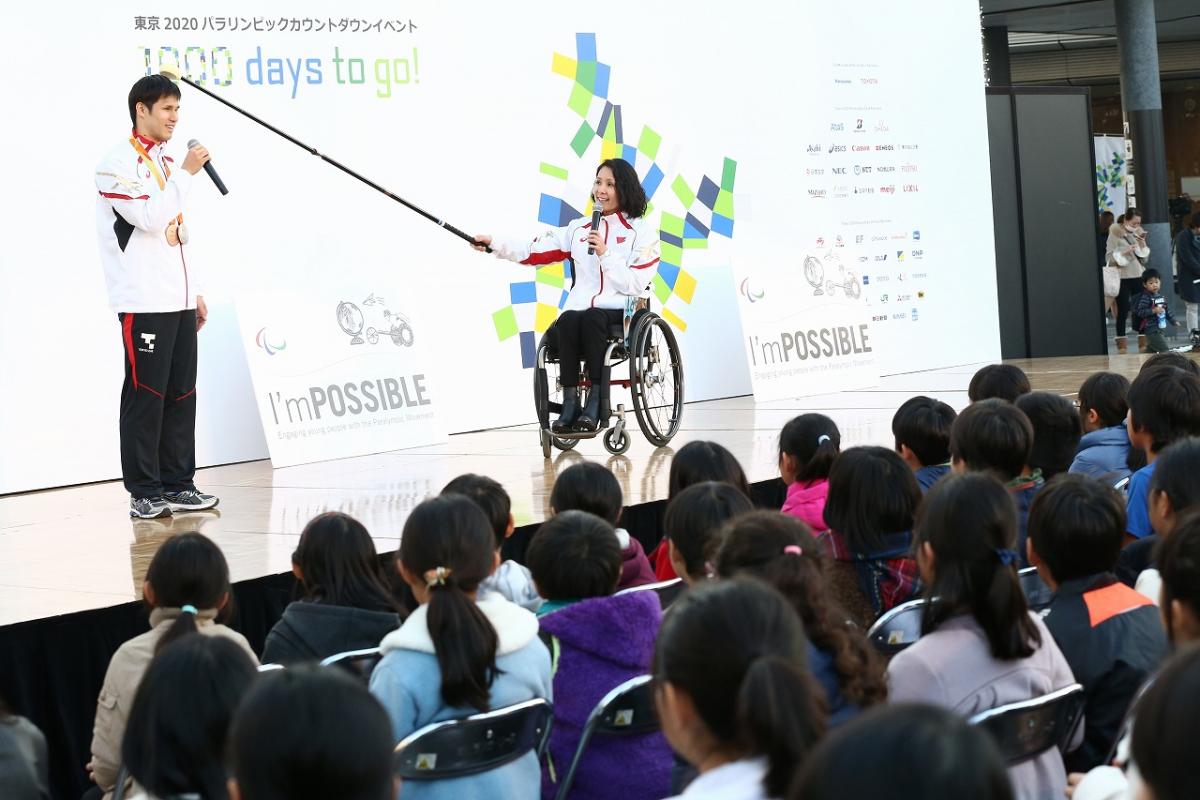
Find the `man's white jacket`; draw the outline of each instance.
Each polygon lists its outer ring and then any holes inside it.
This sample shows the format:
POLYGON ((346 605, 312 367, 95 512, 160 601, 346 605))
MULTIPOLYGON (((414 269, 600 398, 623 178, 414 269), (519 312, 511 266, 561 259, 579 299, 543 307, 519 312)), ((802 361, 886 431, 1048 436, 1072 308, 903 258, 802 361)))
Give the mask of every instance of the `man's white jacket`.
POLYGON ((150 169, 128 139, 112 149, 96 168, 96 226, 111 308, 117 312, 169 312, 195 308, 199 288, 194 264, 188 263, 186 245, 171 246, 166 239, 166 229, 182 211, 194 177, 182 168, 173 168, 173 160, 164 154, 164 145, 139 136, 142 147, 154 161, 160 175, 169 175, 162 190, 150 169))

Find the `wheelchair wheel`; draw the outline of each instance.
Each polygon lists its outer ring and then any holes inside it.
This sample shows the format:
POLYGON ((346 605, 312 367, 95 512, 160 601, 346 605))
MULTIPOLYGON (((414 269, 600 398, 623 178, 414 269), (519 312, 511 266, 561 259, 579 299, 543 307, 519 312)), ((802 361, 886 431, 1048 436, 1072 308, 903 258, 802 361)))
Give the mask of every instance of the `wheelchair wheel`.
POLYGON ((603 445, 613 456, 625 454, 631 446, 631 438, 626 430, 621 429, 618 434, 618 428, 611 428, 603 435, 603 445))
POLYGON ((635 332, 629 361, 632 402, 639 426, 647 439, 657 448, 666 445, 678 431, 682 420, 684 397, 684 380, 682 364, 676 339, 668 323, 656 314, 647 313, 635 332))
POLYGON ((546 346, 544 342, 539 344, 533 374, 535 409, 540 431, 540 439, 545 457, 549 458, 549 451, 546 443, 547 437, 551 446, 561 450, 571 450, 577 445, 578 439, 562 439, 549 433, 551 415, 561 411, 562 391, 559 381, 559 364, 546 359, 546 346))

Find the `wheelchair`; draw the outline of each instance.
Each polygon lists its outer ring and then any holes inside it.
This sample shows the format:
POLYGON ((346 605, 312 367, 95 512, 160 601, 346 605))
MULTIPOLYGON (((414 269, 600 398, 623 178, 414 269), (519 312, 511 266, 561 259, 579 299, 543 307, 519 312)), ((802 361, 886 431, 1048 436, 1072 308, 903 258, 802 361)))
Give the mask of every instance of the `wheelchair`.
POLYGON ((667 446, 681 426, 684 400, 684 375, 677 341, 667 321, 649 309, 648 300, 637 301, 632 317, 621 320, 610 327, 602 376, 590 376, 582 369, 578 390, 580 405, 586 404, 590 392, 601 391, 597 430, 588 432, 556 433, 550 427, 552 416, 562 412, 562 393, 557 354, 543 336, 537 348, 534 372, 534 396, 542 455, 549 459, 553 448, 570 451, 581 440, 602 436, 605 449, 613 455, 622 455, 631 445, 624 404, 618 404, 615 412, 611 408, 609 393, 614 383, 630 390, 634 412, 642 434, 656 447, 667 446), (612 380, 611 369, 627 361, 629 365, 629 379, 612 380), (610 425, 614 412, 616 421, 610 425))

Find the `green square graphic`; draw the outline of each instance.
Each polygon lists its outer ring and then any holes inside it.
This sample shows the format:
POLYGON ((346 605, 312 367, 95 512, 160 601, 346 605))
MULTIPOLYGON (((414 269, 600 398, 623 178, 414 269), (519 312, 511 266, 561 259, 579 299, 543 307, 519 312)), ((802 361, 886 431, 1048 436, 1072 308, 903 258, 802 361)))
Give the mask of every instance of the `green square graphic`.
POLYGON ((498 339, 502 341, 517 335, 519 330, 514 307, 510 305, 494 313, 492 316, 498 339))
POLYGON ((721 188, 714 206, 714 212, 730 219, 734 218, 733 196, 731 192, 721 188))
POLYGON ((585 121, 581 125, 571 143, 571 147, 578 156, 583 157, 595 134, 589 124, 585 121))
POLYGON ((660 302, 665 305, 671 294, 671 289, 666 283, 660 275, 656 274, 653 280, 653 292, 660 302))
POLYGON ((649 157, 652 160, 656 160, 661 143, 661 136, 647 126, 644 126, 640 135, 638 146, 638 150, 649 157))
POLYGON ((570 97, 568 101, 568 107, 582 117, 586 117, 589 110, 593 94, 590 90, 577 83, 573 85, 570 97))
POLYGON ((689 208, 694 204, 696 197, 681 175, 675 178, 671 185, 672 190, 683 205, 685 209, 689 208))
POLYGON ((678 265, 682 263, 683 255, 683 248, 667 242, 660 242, 660 257, 663 263, 678 265))
POLYGON ((707 249, 709 240, 701 238, 684 238, 684 249, 707 249))
POLYGON ((660 228, 664 232, 682 238, 684 234, 684 219, 676 216, 664 211, 661 216, 660 228))
POLYGON ((545 162, 541 162, 540 167, 540 173, 556 178, 566 181, 568 178, 568 170, 545 162))
POLYGON ((556 274, 556 270, 546 269, 539 269, 536 274, 535 280, 539 283, 560 288, 565 287, 565 279, 564 275, 560 273, 556 274))
POLYGON ((582 85, 588 90, 590 94, 595 92, 595 86, 597 71, 597 61, 581 61, 577 63, 576 79, 577 83, 582 85))
POLYGON ((728 191, 733 191, 736 172, 736 163, 733 159, 725 158, 721 183, 721 188, 728 191))

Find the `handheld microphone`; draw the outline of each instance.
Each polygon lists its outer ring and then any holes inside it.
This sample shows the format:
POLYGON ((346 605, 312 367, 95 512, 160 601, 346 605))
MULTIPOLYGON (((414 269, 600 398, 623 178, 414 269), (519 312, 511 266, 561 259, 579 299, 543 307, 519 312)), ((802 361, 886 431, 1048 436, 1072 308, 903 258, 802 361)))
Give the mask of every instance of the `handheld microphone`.
MULTIPOLYGON (((214 168, 210 160, 203 165, 203 168, 222 195, 228 195, 228 190, 214 168)), ((188 148, 190 149, 200 144, 195 138, 188 141, 188 148)))
MULTIPOLYGON (((597 232, 601 220, 602 210, 598 203, 594 203, 591 221, 591 228, 593 232, 597 232)), ((588 254, 592 256, 595 252, 595 247, 589 244, 588 254)))

